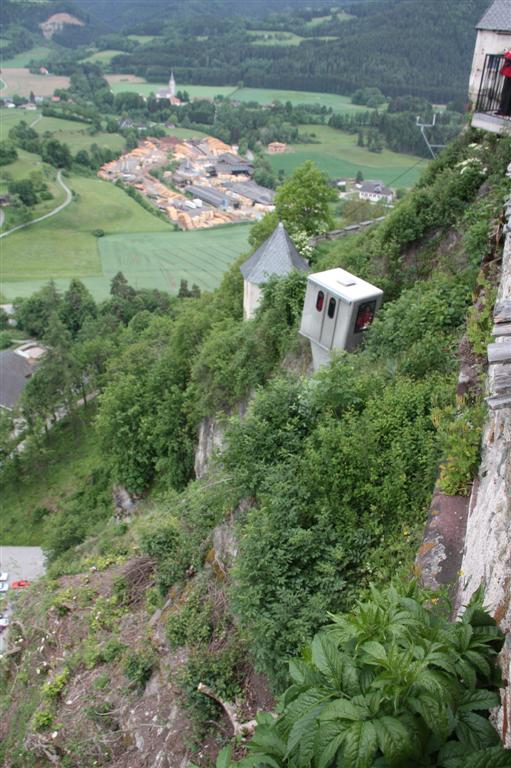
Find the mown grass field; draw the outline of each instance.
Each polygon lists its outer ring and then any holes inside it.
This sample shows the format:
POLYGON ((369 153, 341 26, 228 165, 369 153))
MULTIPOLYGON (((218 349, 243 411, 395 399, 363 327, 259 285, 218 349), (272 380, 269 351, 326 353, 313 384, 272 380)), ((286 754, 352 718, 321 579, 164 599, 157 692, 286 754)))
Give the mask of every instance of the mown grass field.
POLYGON ((119 270, 123 272, 133 286, 137 288, 159 288, 173 294, 177 293, 182 278, 187 279, 190 286, 195 282, 201 289, 210 290, 219 285, 222 275, 233 261, 242 253, 248 250, 249 224, 223 226, 208 230, 186 232, 122 235, 114 235, 100 239, 98 243, 99 247, 104 278, 109 282, 119 270))
POLYGON ((291 32, 286 32, 275 30, 249 30, 248 33, 253 39, 252 44, 261 45, 298 46, 304 38, 291 32))
POLYGON ((40 117, 40 111, 29 112, 25 112, 21 110, 2 108, 0 111, 0 140, 4 140, 8 138, 9 130, 16 125, 22 120, 25 120, 29 125, 40 117))
POLYGON ((190 129, 177 127, 175 128, 165 128, 166 134, 169 135, 175 136, 182 139, 198 138, 202 138, 209 135, 201 131, 194 129, 190 129))
POLYGON ((1 78, 5 85, 1 92, 2 96, 8 95, 12 96, 16 94, 22 96, 28 97, 32 90, 36 96, 49 96, 53 95, 55 89, 64 89, 69 87, 70 79, 66 76, 32 74, 28 68, 20 67, 8 67, 4 64, 2 68, 1 78))
POLYGON ((105 50, 99 51, 87 57, 84 61, 90 62, 94 63, 107 64, 116 56, 122 53, 122 51, 110 49, 111 50, 105 50))
POLYGON ((50 47, 44 46, 38 46, 33 48, 15 55, 15 56, 8 59, 2 59, 1 64, 2 69, 14 67, 14 68, 27 67, 32 60, 41 60, 46 58, 51 51, 50 47))
POLYGON ((14 233, 3 240, 0 256, 1 292, 6 302, 18 296, 28 296, 50 279, 54 279, 60 289, 65 289, 72 277, 81 278, 97 299, 105 298, 108 294, 111 278, 120 268, 135 286, 177 290, 182 278, 205 289, 216 288, 228 264, 247 249, 248 225, 240 225, 187 233, 174 232, 171 225, 153 216, 114 185, 97 179, 72 176, 65 181, 75 194, 73 202, 56 216, 14 233), (92 233, 96 228, 105 231, 105 237, 96 238, 92 233))
POLYGON ((294 105, 303 104, 317 104, 332 108, 334 112, 341 113, 354 113, 362 111, 367 111, 367 107, 351 104, 350 97, 334 94, 272 89, 243 88, 235 91, 230 97, 240 101, 253 101, 263 104, 268 104, 274 101, 284 102, 289 101, 294 105))
POLYGON ((94 142, 101 147, 105 147, 121 152, 124 148, 125 142, 121 134, 103 132, 99 132, 93 135, 89 134, 87 124, 55 117, 42 117, 40 111, 27 112, 13 109, 1 109, 0 114, 0 141, 8 138, 9 130, 23 119, 40 134, 49 132, 59 141, 68 144, 73 154, 82 149, 88 149, 94 142))
POLYGON ((287 176, 306 160, 313 160, 319 168, 333 178, 341 177, 354 178, 359 170, 363 173, 364 179, 377 179, 396 187, 410 187, 417 181, 427 161, 412 155, 398 154, 385 149, 380 153, 373 153, 364 148, 357 146, 357 136, 345 133, 326 126, 301 126, 301 132, 315 134, 320 144, 302 144, 290 145, 288 153, 266 156, 275 171, 284 170, 287 176))
POLYGON ((133 35, 128 35, 128 39, 130 39, 138 42, 142 44, 148 43, 157 37, 158 36, 148 35, 141 35, 131 34, 133 35))
MULTIPOLYGON (((133 92, 148 96, 149 94, 168 87, 168 83, 150 83, 143 81, 139 78, 128 75, 123 76, 115 75, 106 75, 107 80, 113 93, 128 92, 133 92)), ((189 94, 191 98, 212 98, 217 95, 229 96, 236 90, 235 86, 223 86, 189 85, 177 83, 177 90, 186 90, 189 94)))

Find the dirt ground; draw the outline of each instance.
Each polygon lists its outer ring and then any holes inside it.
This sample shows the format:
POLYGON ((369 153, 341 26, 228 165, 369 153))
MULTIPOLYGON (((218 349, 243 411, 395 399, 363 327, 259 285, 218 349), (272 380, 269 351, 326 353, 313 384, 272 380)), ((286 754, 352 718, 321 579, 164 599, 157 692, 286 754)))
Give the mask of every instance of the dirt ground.
POLYGON ((68 88, 70 80, 68 76, 45 75, 33 74, 26 68, 1 68, 0 77, 6 86, 0 93, 1 96, 11 96, 16 95, 28 97, 32 90, 36 96, 51 96, 57 88, 61 89, 68 88))

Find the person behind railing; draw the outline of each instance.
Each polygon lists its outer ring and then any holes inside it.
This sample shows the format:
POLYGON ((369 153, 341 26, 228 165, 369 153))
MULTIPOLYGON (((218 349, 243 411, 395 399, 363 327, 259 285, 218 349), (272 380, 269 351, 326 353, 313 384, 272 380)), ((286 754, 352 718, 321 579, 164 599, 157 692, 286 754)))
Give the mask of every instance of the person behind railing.
POLYGON ((511 50, 504 53, 504 64, 500 72, 504 79, 499 109, 497 114, 503 116, 511 116, 511 50))

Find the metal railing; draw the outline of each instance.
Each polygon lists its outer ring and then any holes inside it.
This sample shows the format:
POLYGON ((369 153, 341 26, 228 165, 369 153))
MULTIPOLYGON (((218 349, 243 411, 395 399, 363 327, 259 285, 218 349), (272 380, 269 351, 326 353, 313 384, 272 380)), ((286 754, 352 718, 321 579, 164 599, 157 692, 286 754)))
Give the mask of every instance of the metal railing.
POLYGON ((498 114, 501 108, 502 94, 506 78, 499 73, 506 61, 504 55, 492 54, 487 54, 485 59, 475 111, 485 113, 498 114))

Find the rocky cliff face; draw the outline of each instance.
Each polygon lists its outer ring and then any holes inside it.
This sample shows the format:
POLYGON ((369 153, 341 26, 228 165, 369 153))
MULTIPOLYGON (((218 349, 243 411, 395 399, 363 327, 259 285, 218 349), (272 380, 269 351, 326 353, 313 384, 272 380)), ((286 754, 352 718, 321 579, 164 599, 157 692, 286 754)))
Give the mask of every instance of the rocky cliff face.
MULTIPOLYGON (((457 610, 466 603, 481 583, 484 587, 487 606, 506 635, 506 641, 501 657, 504 679, 511 680, 511 392, 508 406, 489 411, 483 436, 482 456, 478 480, 474 485, 471 497, 456 602, 457 610)), ((501 280, 496 303, 497 307, 511 300, 511 197, 507 209, 508 219, 506 240, 504 249, 501 280)), ((508 686, 503 697, 503 705, 498 717, 503 739, 507 747, 511 745, 511 691, 508 686)), ((496 393, 496 379, 506 374, 511 375, 511 363, 489 365, 488 386, 490 395, 496 393)), ((501 343, 510 343, 511 336, 500 336, 501 343)))

